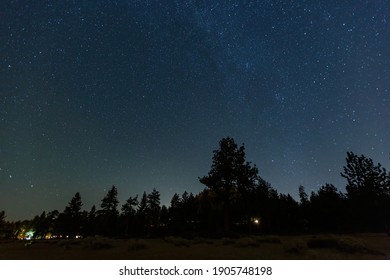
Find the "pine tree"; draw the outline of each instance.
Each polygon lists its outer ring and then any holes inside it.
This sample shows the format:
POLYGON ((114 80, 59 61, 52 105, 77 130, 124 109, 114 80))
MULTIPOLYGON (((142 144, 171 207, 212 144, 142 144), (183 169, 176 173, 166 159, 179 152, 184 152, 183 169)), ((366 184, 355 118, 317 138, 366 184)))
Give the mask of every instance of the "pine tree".
POLYGON ((134 198, 130 196, 126 201, 127 202, 123 205, 122 206, 122 214, 124 219, 125 227, 125 234, 127 235, 129 232, 129 228, 131 224, 134 224, 135 220, 136 208, 138 205, 138 195, 134 197, 134 198))
POLYGON ((101 230, 100 230, 103 234, 112 236, 117 233, 117 222, 119 213, 117 207, 119 202, 117 198, 118 193, 117 188, 113 185, 111 189, 110 189, 102 200, 101 206, 100 217, 99 216, 101 230))
POLYGON ((64 212, 63 213, 60 217, 60 222, 62 230, 64 234, 70 237, 74 237, 76 235, 80 232, 81 220, 81 208, 83 204, 82 203, 81 197, 79 192, 77 192, 65 208, 64 212))
POLYGON ((136 229, 138 233, 145 234, 149 223, 148 214, 148 198, 146 193, 145 190, 140 201, 137 208, 136 219, 136 229))
POLYGON ((351 152, 347 152, 346 165, 344 167, 341 176, 347 179, 347 184, 346 189, 350 212, 348 215, 352 217, 353 229, 359 231, 375 231, 382 230, 389 225, 390 219, 390 192, 388 184, 388 175, 386 169, 382 167, 380 163, 374 164, 373 160, 363 155, 359 156, 351 152))
POLYGON ((230 217, 229 211, 231 201, 244 193, 253 191, 259 179, 257 166, 251 166, 251 162, 246 162, 245 157, 245 150, 244 146, 238 147, 233 138, 228 137, 222 139, 219 143, 219 150, 214 151, 212 166, 207 176, 199 178, 200 182, 205 185, 216 194, 216 197, 223 203, 224 221, 224 227, 225 233, 229 231, 230 217))
POLYGON ((111 189, 107 192, 106 196, 102 199, 101 207, 104 214, 105 215, 113 216, 117 216, 118 214, 118 212, 117 207, 119 202, 117 198, 118 192, 117 193, 117 188, 113 185, 111 189))
POLYGON ((160 193, 155 189, 153 189, 151 193, 147 196, 147 206, 149 217, 150 227, 158 227, 159 223, 160 205, 160 193))
POLYGON ((5 211, 0 211, 0 230, 5 224, 5 217, 6 219, 5 211))

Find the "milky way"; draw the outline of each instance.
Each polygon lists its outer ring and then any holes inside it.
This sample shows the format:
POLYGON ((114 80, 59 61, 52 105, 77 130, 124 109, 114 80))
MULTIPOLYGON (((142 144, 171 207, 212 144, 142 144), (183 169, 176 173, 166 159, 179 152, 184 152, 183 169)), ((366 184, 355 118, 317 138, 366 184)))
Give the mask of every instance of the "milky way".
POLYGON ((346 183, 340 175, 347 151, 363 154, 389 168, 390 120, 390 4, 386 1, 101 1, 27 1, 5 0, 0 3, 0 152, 0 210, 5 210, 9 219, 30 218, 43 211, 62 210, 74 194, 80 191, 86 211, 94 204, 98 206, 105 193, 113 184, 117 186, 121 204, 129 197, 155 188, 161 192, 163 203, 167 204, 174 193, 188 191, 197 193, 204 188, 197 179, 207 174, 211 164, 212 153, 221 138, 231 136, 240 144, 245 143, 247 159, 257 165, 261 176, 280 192, 295 195, 300 184, 309 192, 328 182, 343 190, 346 183))

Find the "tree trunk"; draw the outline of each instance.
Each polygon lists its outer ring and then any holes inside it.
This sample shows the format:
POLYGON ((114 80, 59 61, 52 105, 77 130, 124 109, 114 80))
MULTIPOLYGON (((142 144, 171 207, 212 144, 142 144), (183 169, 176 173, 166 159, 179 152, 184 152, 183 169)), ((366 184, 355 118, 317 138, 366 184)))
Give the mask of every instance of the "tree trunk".
POLYGON ((224 235, 229 235, 230 231, 230 215, 229 210, 230 206, 228 201, 225 201, 224 205, 223 205, 224 223, 224 235))

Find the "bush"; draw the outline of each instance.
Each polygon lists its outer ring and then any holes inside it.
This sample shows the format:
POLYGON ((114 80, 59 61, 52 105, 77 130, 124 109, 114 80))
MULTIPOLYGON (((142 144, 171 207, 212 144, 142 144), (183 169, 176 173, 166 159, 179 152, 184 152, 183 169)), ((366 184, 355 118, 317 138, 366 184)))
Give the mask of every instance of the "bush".
POLYGON ((83 243, 86 248, 93 249, 106 249, 111 248, 113 247, 112 240, 109 239, 105 237, 100 236, 96 236, 94 237, 88 237, 83 240, 83 243))
POLYGON ((240 247, 258 247, 259 245, 259 244, 256 240, 256 239, 249 237, 243 237, 245 238, 238 239, 236 243, 237 246, 240 247))
POLYGON ((179 237, 175 237, 169 236, 164 239, 166 242, 175 245, 177 247, 189 247, 191 245, 191 241, 190 240, 179 237))
POLYGON ((132 251, 141 250, 147 249, 148 247, 147 243, 143 240, 131 240, 128 245, 127 248, 128 251, 132 251))
POLYGON ((191 241, 191 245, 202 244, 213 244, 213 241, 212 240, 198 237, 196 237, 192 240, 191 241))
POLYGON ((236 240, 229 238, 222 238, 221 241, 222 245, 227 245, 236 244, 236 240))
POLYGON ((63 247, 65 249, 71 249, 72 246, 76 245, 80 245, 81 243, 81 241, 79 240, 65 239, 58 241, 58 245, 59 247, 63 247))
POLYGON ((338 239, 337 249, 344 252, 351 253, 365 253, 370 251, 371 250, 367 249, 365 245, 359 240, 350 237, 346 237, 339 240, 338 239))
POLYGON ((338 239, 333 237, 326 237, 322 238, 318 238, 312 239, 307 242, 307 246, 310 248, 337 248, 338 246, 338 239))
POLYGON ((322 248, 335 249, 339 251, 353 254, 357 253, 380 254, 382 253, 367 248, 361 240, 350 237, 344 237, 340 238, 332 237, 327 238, 321 238, 309 240, 307 244, 309 248, 322 248))
POLYGON ((285 252, 289 253, 298 254, 302 254, 307 250, 307 246, 303 241, 297 240, 299 241, 292 241, 285 244, 284 243, 284 248, 285 252))
POLYGON ((341 238, 331 237, 323 237, 325 238, 320 238, 312 239, 307 242, 308 247, 311 248, 321 248, 336 249, 340 251, 351 253, 355 253, 367 251, 367 249, 360 240, 354 239, 356 238, 346 237, 341 238))
POLYGON ((280 238, 272 236, 268 236, 260 237, 262 236, 256 238, 256 240, 257 243, 265 243, 280 244, 281 242, 280 238))

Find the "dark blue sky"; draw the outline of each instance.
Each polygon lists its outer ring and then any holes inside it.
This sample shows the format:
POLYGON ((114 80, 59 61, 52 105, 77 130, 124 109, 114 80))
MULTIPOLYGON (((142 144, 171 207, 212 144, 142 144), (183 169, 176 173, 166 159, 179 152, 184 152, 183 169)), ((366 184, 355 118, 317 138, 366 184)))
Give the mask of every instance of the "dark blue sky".
POLYGON ((94 204, 99 205, 107 189, 116 184, 121 205, 129 197, 155 188, 161 192, 163 203, 167 204, 174 193, 186 190, 196 193, 203 189, 197 178, 206 175, 211 165, 212 152, 222 137, 232 136, 238 144, 245 143, 247 159, 259 167, 260 175, 280 192, 295 195, 300 184, 309 192, 329 182, 344 191, 345 181, 340 175, 347 151, 368 156, 388 167, 390 139, 390 4, 386 1, 153 1, 91 1, 32 1, 2 0, 0 6, 0 209, 5 211, 9 219, 30 218, 43 211, 62 210, 76 192, 80 191, 86 211, 94 204))

